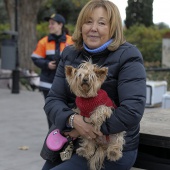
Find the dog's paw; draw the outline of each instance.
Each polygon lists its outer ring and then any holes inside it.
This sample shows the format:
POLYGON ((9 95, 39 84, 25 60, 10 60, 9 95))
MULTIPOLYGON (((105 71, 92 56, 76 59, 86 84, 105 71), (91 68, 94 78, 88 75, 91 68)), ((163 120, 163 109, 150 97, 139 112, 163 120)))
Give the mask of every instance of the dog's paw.
POLYGON ((103 107, 103 113, 105 117, 105 119, 107 118, 111 118, 110 117, 112 113, 112 109, 109 107, 105 107, 107 106, 103 107))
POLYGON ((93 112, 90 117, 92 124, 94 124, 96 126, 100 127, 106 119, 107 118, 109 118, 111 116, 112 112, 111 108, 104 105, 100 105, 102 106, 98 106, 93 112))
POLYGON ((81 147, 77 149, 76 152, 78 155, 83 157, 87 159, 88 160, 90 160, 93 155, 94 155, 95 151, 93 150, 89 150, 82 147, 81 147))
POLYGON ((122 152, 118 147, 117 149, 111 150, 108 151, 107 149, 107 156, 108 160, 112 161, 116 161, 120 159, 122 156, 122 152))
POLYGON ((110 135, 110 140, 111 140, 108 146, 107 151, 107 157, 110 161, 114 161, 119 160, 122 156, 123 144, 124 146, 125 142, 124 138, 125 132, 120 132, 122 133, 114 134, 110 135))
POLYGON ((88 155, 87 157, 87 152, 85 148, 81 147, 77 149, 76 152, 79 156, 82 156, 86 158, 87 160, 88 155))
POLYGON ((92 140, 82 139, 82 143, 81 141, 80 146, 76 151, 76 152, 79 156, 83 156, 84 157, 88 160, 93 156, 95 152, 96 146, 95 140, 92 140))

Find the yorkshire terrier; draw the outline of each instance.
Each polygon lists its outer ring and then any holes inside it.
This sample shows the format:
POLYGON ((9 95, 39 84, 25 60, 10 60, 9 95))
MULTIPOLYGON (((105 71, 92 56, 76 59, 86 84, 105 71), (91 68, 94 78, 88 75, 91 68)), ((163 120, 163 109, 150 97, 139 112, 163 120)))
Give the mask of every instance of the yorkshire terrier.
MULTIPOLYGON (((101 89, 101 86, 105 80, 108 72, 108 67, 100 67, 90 61, 81 63, 77 69, 71 66, 65 66, 65 70, 66 78, 70 87, 70 89, 76 96, 76 104, 78 109, 78 113, 84 117, 88 117, 90 120, 90 122, 94 127, 96 131, 100 131, 101 126, 106 119, 110 117, 116 107, 116 106, 109 97, 105 91, 101 89)), ((121 132, 116 134, 111 134, 107 136, 97 137, 96 139, 92 139, 81 137, 82 141, 81 141, 80 146, 76 151, 77 154, 86 158, 89 162, 90 170, 100 170, 103 166, 104 159, 106 158, 111 161, 115 161, 119 160, 122 156, 122 152, 124 143, 125 143, 124 138, 125 132, 121 132)))

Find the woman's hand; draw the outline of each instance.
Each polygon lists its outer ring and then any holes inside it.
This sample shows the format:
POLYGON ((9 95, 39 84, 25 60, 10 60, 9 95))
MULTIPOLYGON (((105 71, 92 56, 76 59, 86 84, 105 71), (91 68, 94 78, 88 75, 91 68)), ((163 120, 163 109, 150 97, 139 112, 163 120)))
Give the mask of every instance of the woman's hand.
POLYGON ((52 70, 56 69, 56 62, 54 61, 50 61, 48 64, 48 68, 52 70))
MULTIPOLYGON (((92 124, 86 123, 83 119, 83 117, 79 115, 75 115, 74 117, 73 124, 75 129, 76 129, 80 136, 86 137, 86 138, 90 139, 94 139, 98 136, 103 136, 103 135, 100 131, 96 131, 94 128, 92 124)), ((86 119, 88 122, 87 118, 86 119)))

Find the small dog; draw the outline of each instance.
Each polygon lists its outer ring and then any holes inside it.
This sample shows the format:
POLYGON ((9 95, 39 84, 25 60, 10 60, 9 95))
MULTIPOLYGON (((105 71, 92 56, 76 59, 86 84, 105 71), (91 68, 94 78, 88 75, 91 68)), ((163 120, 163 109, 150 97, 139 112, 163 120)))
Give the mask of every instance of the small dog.
MULTIPOLYGON (((108 68, 104 67, 100 67, 96 65, 89 61, 81 63, 77 69, 71 66, 66 66, 65 69, 66 78, 70 87, 71 91, 76 95, 76 104, 79 110, 79 114, 90 118, 91 123, 95 128, 95 130, 100 131, 101 126, 104 121, 111 116, 113 110, 116 106, 110 99, 105 91, 101 89, 101 86, 105 80, 108 72, 108 68)), ((91 170, 99 170, 102 168, 104 159, 106 158, 111 161, 117 161, 122 157, 122 153, 124 141, 124 136, 125 132, 121 132, 117 134, 111 134, 108 136, 99 137, 96 139, 90 139, 82 137, 82 141, 79 148, 76 151, 79 156, 83 156, 88 160, 89 164, 91 170)))

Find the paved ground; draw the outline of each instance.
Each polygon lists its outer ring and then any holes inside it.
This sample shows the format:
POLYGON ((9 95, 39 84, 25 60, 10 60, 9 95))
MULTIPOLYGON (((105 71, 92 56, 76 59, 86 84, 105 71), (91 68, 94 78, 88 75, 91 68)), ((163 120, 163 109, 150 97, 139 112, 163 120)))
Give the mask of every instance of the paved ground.
POLYGON ((44 162, 39 155, 42 145, 45 136, 47 132, 47 124, 45 114, 43 110, 43 103, 44 105, 43 96, 38 92, 22 91, 18 94, 12 94, 10 90, 6 89, 0 89, 0 170, 40 170, 44 162), (27 150, 21 150, 18 148, 23 146, 26 146, 30 148, 27 150))
MULTIPOLYGON (((42 94, 39 92, 22 91, 18 94, 12 94, 10 90, 6 89, 0 89, 0 170, 41 170, 44 161, 39 155, 44 139, 48 129, 45 114, 43 110, 44 100, 42 94), (28 147, 28 150, 20 150, 19 148, 24 146, 28 147)), ((137 168, 132 168, 134 170, 137 168)))

